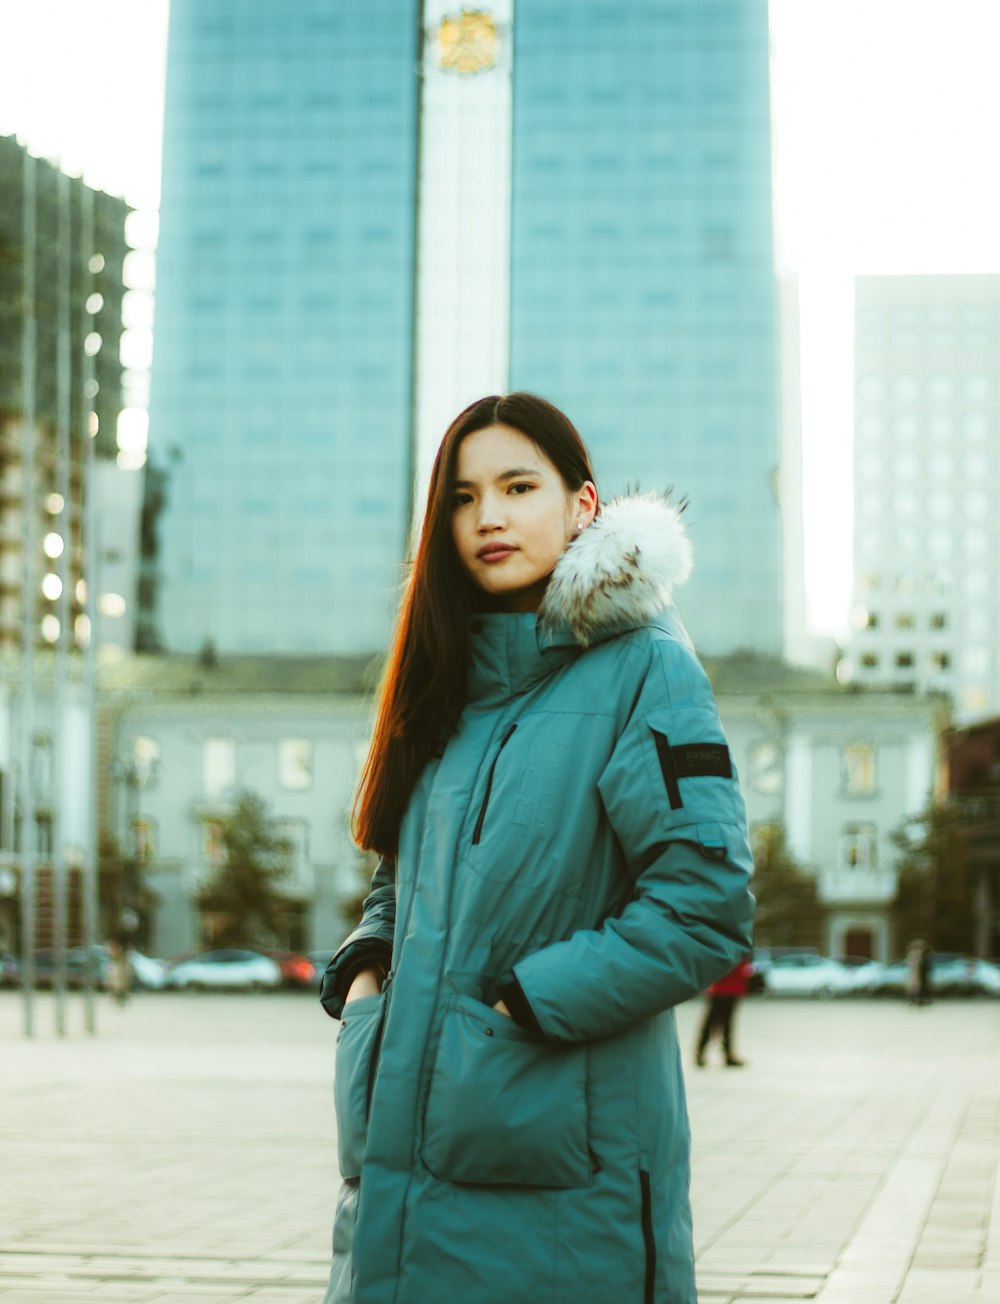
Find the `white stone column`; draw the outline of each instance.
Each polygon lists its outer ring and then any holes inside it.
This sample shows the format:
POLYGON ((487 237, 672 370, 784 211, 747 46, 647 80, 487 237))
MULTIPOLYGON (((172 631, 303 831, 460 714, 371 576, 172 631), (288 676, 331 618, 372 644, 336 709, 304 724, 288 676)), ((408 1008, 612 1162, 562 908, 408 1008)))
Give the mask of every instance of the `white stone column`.
POLYGON ((812 864, 812 760, 811 741, 809 737, 793 733, 788 738, 786 757, 786 808, 785 821, 787 846, 792 856, 803 866, 812 864))
POLYGON ((931 726, 928 721, 925 731, 911 736, 907 741, 905 755, 905 815, 915 815, 924 810, 932 793, 934 770, 934 753, 935 741, 931 732, 931 726))
POLYGON ((487 7, 463 9, 458 0, 425 0, 417 296, 415 502, 417 521, 421 520, 431 464, 444 430, 463 407, 484 394, 504 392, 508 384, 513 0, 498 0, 487 7))

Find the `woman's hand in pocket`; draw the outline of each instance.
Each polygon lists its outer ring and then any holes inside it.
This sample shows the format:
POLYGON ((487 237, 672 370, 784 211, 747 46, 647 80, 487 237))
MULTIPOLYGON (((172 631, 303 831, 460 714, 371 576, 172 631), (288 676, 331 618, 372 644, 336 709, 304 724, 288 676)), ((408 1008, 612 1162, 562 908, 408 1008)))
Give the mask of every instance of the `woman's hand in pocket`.
POLYGON ((493 1009, 507 1017, 510 1018, 512 1017, 508 1008, 503 1000, 501 999, 494 1004, 493 1009))
POLYGON ((345 1007, 354 1000, 368 996, 380 994, 383 975, 380 970, 373 966, 360 970, 353 980, 345 998, 345 1007))

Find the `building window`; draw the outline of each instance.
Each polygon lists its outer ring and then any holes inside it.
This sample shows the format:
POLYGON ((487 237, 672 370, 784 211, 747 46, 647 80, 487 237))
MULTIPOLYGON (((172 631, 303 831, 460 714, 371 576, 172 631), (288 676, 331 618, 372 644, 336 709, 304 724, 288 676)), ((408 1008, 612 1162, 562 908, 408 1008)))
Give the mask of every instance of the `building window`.
POLYGON ((840 844, 840 856, 841 868, 849 870, 858 869, 873 869, 877 867, 877 827, 872 823, 853 823, 845 825, 840 844))
POLYGON ((870 795, 876 791, 876 761, 874 744, 856 743, 845 746, 842 753, 843 765, 843 784, 846 792, 855 795, 870 795))
POLYGON ((914 617, 912 613, 905 612, 901 612, 896 615, 895 624, 897 629, 912 629, 914 626, 914 617))
POLYGON ((226 738, 212 737, 203 740, 202 751, 202 774, 204 795, 209 798, 219 797, 236 783, 236 757, 234 740, 226 738))
POLYGON ((875 612, 869 611, 867 614, 866 628, 873 629, 877 629, 879 626, 879 615, 875 612))
POLYGON ((202 824, 202 857, 205 862, 214 867, 218 867, 224 864, 226 859, 226 853, 224 831, 225 827, 222 821, 216 820, 205 820, 202 824))
POLYGON ((766 795, 775 795, 781 793, 783 786, 783 765, 781 749, 776 743, 768 741, 752 743, 750 753, 750 783, 753 791, 766 795))
POLYGON ((279 783, 284 788, 292 790, 304 790, 311 787, 313 759, 311 739, 280 739, 278 746, 279 783))
POLYGON ((36 825, 36 855, 44 862, 51 861, 53 854, 53 821, 51 812, 45 811, 36 813, 35 819, 36 825))
POLYGON ((912 652, 898 652, 895 658, 895 664, 898 669, 909 669, 913 667, 914 663, 914 657, 912 652))
POLYGON ((43 804, 49 804, 53 798, 53 740, 48 734, 37 734, 34 739, 33 760, 33 777, 35 800, 43 804))
POLYGON ((951 662, 950 654, 945 651, 937 651, 930 654, 929 662, 931 671, 936 672, 944 671, 950 668, 951 662))
POLYGON ((298 879, 302 877, 307 862, 308 842, 308 825, 302 820, 284 820, 278 822, 276 831, 283 844, 282 860, 287 866, 291 876, 298 879))
POLYGON ((933 629, 942 630, 946 628, 948 623, 947 618, 947 614, 943 612, 931 613, 930 620, 930 627, 933 629))
POLYGON ((868 669, 877 669, 879 664, 879 658, 876 653, 868 652, 861 655, 860 662, 862 667, 868 669))
POLYGON ((153 788, 159 780, 160 756, 160 746, 157 740, 149 737, 139 736, 132 739, 132 757, 134 767, 140 786, 144 788, 153 788))
POLYGON ((140 865, 146 865, 152 863, 156 858, 156 825, 154 820, 144 817, 135 820, 133 824, 134 846, 134 855, 136 863, 140 865))

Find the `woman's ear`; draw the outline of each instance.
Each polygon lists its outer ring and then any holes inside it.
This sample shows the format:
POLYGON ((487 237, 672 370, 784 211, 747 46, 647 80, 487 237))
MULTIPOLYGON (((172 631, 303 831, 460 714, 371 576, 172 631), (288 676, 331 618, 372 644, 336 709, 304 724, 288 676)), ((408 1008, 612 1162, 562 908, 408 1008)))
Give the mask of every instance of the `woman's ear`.
POLYGON ((586 481, 576 494, 576 509, 574 525, 574 532, 580 531, 588 527, 593 521, 597 513, 598 505, 598 495, 596 487, 591 481, 586 481))

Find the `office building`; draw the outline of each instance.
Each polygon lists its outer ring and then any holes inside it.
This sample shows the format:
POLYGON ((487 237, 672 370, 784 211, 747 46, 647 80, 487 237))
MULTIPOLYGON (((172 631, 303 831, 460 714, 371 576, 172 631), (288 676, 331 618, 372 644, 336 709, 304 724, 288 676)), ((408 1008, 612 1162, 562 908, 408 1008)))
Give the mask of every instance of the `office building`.
POLYGON ((764 0, 672 0, 625 8, 586 0, 502 0, 473 9, 438 0, 357 6, 178 0, 171 9, 157 309, 150 439, 156 471, 167 479, 149 572, 150 625, 165 648, 194 651, 208 641, 229 651, 366 651, 384 644, 413 506, 444 425, 479 394, 523 387, 544 394, 569 412, 591 447, 606 497, 633 483, 686 495, 697 568, 681 602, 696 641, 709 653, 744 646, 777 653, 782 648, 776 315, 772 247, 767 5, 764 0))
MULTIPOLYGON (((62 582, 56 574, 58 558, 68 549, 67 579, 71 587, 70 615, 76 642, 85 643, 84 474, 87 438, 106 484, 117 475, 117 424, 122 405, 122 370, 118 346, 121 333, 127 204, 64 174, 51 162, 33 157, 13 136, 0 137, 0 649, 16 649, 22 642, 23 541, 25 520, 23 446, 25 414, 33 410, 35 569, 39 587, 35 597, 39 644, 54 643, 58 635, 58 613, 62 582), (34 383, 29 402, 25 394, 25 261, 34 259, 32 340, 34 383), (69 453, 68 498, 61 492, 57 460, 58 430, 66 419, 69 453), (65 380, 61 383, 60 354, 65 359, 65 380)), ((127 548, 135 558, 139 547, 126 526, 117 553, 127 548)), ((99 627, 99 641, 113 640, 117 632, 109 629, 104 639, 99 627)), ((131 595, 117 594, 120 601, 131 606, 131 595)), ((97 585, 103 594, 99 555, 97 585)))
POLYGON ((856 284, 856 382, 854 624, 849 663, 861 684, 903 684, 918 689, 933 688, 950 693, 960 724, 1000 712, 1000 309, 1000 275, 858 277, 856 284))

